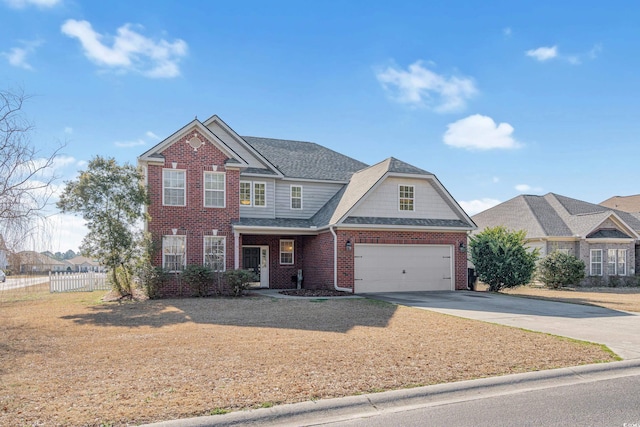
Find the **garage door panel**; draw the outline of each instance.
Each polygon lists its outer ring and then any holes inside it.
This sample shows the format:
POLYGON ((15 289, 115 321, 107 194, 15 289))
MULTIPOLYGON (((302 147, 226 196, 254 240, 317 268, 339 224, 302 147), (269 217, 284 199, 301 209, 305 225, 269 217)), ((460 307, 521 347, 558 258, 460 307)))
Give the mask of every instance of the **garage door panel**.
POLYGON ((391 292, 437 290, 453 290, 451 245, 379 245, 357 244, 354 246, 355 293, 380 292, 391 292))

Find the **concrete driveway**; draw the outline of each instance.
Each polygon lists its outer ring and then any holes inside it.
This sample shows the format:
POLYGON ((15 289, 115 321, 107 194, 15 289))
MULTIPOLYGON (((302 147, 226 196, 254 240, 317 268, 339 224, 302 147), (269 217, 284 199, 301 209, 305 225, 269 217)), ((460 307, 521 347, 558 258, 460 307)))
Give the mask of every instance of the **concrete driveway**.
POLYGON ((425 309, 456 316, 548 333, 592 342, 604 344, 624 359, 640 359, 640 315, 593 306, 539 300, 492 293, 464 291, 454 292, 413 292, 365 294, 368 297, 402 305, 425 309))

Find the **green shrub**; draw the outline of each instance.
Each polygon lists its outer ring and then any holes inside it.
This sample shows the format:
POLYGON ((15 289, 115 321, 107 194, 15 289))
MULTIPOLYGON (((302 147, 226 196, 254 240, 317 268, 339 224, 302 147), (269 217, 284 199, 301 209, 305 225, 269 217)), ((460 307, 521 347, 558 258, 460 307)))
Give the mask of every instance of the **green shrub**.
POLYGON ((549 287, 554 288, 558 288, 564 286, 575 285, 579 284, 581 280, 585 278, 585 263, 576 257, 559 251, 554 251, 541 260, 538 266, 538 276, 539 280, 549 287))
POLYGON ((149 299, 157 299, 161 297, 161 291, 170 278, 170 275, 169 271, 161 267, 155 267, 150 265, 146 265, 138 271, 138 280, 140 285, 149 299))
POLYGON ((247 270, 238 269, 236 270, 229 270, 225 271, 224 276, 224 280, 234 296, 241 296, 248 287, 248 284, 252 282, 258 280, 256 275, 253 271, 247 270))
POLYGON ((191 289, 194 295, 201 297, 207 296, 210 294, 213 283, 213 270, 207 266, 199 265, 189 265, 181 272, 182 279, 191 289))
POLYGON ((523 285, 530 282, 534 273, 538 256, 538 250, 529 251, 525 246, 526 231, 509 231, 504 227, 498 226, 492 228, 490 227, 475 235, 470 237, 469 248, 470 255, 479 279, 488 285, 490 291, 496 292, 502 289, 523 285))

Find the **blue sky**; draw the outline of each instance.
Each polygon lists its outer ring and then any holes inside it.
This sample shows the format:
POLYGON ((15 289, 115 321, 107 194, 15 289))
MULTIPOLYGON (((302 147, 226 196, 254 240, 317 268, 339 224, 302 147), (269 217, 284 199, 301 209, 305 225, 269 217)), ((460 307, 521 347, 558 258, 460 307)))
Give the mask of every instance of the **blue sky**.
MULTIPOLYGON (((640 5, 634 2, 546 1, 330 1, 140 1, 0 0, 0 78, 3 90, 18 88, 32 96, 23 111, 36 127, 30 139, 45 154, 61 142, 66 143, 56 173, 69 180, 95 155, 115 157, 120 162, 135 163, 137 156, 196 117, 203 120, 216 113, 241 135, 312 141, 371 164, 392 156, 434 173, 470 215, 520 194, 556 193, 596 203, 615 195, 638 194, 640 76, 638 71, 640 36, 640 5)), ((46 250, 76 249, 83 234, 82 221, 57 214, 46 250)))

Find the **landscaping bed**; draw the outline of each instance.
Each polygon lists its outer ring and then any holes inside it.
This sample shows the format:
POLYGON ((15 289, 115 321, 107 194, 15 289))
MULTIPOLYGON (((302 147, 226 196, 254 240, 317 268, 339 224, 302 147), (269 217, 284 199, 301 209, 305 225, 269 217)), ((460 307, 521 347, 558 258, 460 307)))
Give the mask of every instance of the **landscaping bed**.
POLYGON ((24 298, 5 298, 0 300, 0 425, 33 426, 121 426, 311 400, 597 362, 616 360, 602 346, 365 299, 279 299, 264 297, 218 298, 101 302, 104 292, 59 294, 33 293, 24 298))

